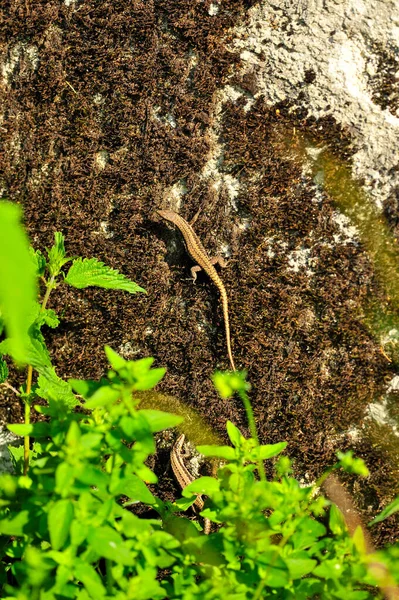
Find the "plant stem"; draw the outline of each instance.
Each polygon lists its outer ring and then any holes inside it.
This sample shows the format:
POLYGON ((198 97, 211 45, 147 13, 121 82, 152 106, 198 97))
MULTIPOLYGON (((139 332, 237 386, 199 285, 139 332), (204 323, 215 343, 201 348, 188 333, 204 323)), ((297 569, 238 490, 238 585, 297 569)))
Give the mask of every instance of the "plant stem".
MULTIPOLYGON (((30 442, 30 438, 27 434, 24 438, 24 475, 27 475, 28 470, 29 466, 29 460, 30 442)), ((30 406, 28 402, 25 402, 24 421, 25 425, 30 423, 30 406)))
POLYGON ((112 573, 112 561, 109 559, 105 559, 106 565, 106 583, 107 593, 110 597, 111 596, 114 582, 114 579, 112 573))
MULTIPOLYGON (((26 385, 26 394, 24 416, 24 423, 29 426, 30 423, 30 395, 32 387, 33 370, 32 365, 28 365, 26 385)), ((44 312, 52 289, 54 289, 56 276, 52 274, 46 285, 46 291, 40 309, 40 313, 44 312)), ((27 474, 29 467, 30 441, 30 436, 27 434, 24 438, 24 466, 23 470, 25 476, 27 474)))
MULTIPOLYGON (((250 430, 251 436, 256 442, 258 447, 260 445, 256 427, 256 425, 252 407, 248 395, 243 391, 239 391, 239 395, 244 405, 250 430)), ((266 481, 266 476, 263 462, 260 458, 258 461, 258 471, 261 481, 266 481)))
MULTIPOLYGON (((32 378, 33 370, 31 365, 28 366, 26 389, 26 393, 27 397, 25 398, 24 421, 25 425, 30 424, 30 411, 29 396, 31 392, 32 382, 32 378)), ((25 434, 24 439, 24 461, 23 474, 27 475, 29 464, 30 440, 30 436, 25 434)))

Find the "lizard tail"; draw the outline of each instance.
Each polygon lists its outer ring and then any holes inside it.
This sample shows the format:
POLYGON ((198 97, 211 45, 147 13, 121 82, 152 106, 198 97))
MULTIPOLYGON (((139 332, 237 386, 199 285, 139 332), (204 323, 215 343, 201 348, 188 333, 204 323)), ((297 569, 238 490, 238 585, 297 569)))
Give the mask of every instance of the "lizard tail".
POLYGON ((233 358, 231 346, 230 331, 228 305, 227 292, 222 293, 223 317, 224 315, 225 328, 227 347, 228 355, 233 372, 237 370, 236 369, 233 358))

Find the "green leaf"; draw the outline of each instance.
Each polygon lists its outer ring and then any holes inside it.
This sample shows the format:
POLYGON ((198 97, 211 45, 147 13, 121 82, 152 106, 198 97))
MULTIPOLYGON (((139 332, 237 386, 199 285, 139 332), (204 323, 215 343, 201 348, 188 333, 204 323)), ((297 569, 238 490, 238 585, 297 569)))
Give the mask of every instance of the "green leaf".
POLYGON ((125 368, 128 362, 116 352, 109 346, 106 345, 104 349, 107 358, 109 363, 113 369, 118 373, 121 369, 125 368))
POLYGON ((336 535, 341 535, 348 530, 347 528, 344 517, 340 509, 334 504, 330 505, 329 526, 332 532, 336 535))
POLYGON ((88 401, 87 400, 84 406, 88 409, 93 409, 99 407, 104 407, 108 405, 117 401, 121 394, 120 390, 114 388, 110 386, 103 386, 95 391, 88 401))
POLYGON ((22 475, 23 467, 24 448, 22 443, 18 446, 11 446, 11 445, 7 447, 9 452, 14 469, 15 472, 22 475))
POLYGON ((48 401, 52 401, 59 406, 64 406, 67 410, 73 408, 79 403, 72 391, 71 385, 57 376, 54 367, 46 367, 38 369, 40 374, 37 381, 38 385, 36 392, 38 396, 48 401))
POLYGON ((285 561, 288 567, 290 573, 290 577, 295 580, 301 578, 306 575, 310 573, 317 564, 317 561, 309 558, 285 557, 285 561))
POLYGON ((52 328, 56 328, 60 322, 58 316, 54 310, 50 309, 46 309, 43 311, 41 310, 36 319, 35 324, 36 326, 40 327, 44 324, 52 328))
POLYGON ((85 380, 69 379, 68 381, 74 391, 86 399, 90 398, 95 391, 104 385, 108 385, 108 381, 103 378, 99 381, 89 380, 85 380))
POLYGON ((34 325, 29 328, 29 332, 25 339, 25 342, 23 355, 16 354, 14 340, 10 338, 3 340, 0 344, 0 354, 6 354, 11 356, 15 360, 29 364, 37 370, 44 369, 47 367, 51 368, 51 360, 42 335, 39 328, 38 330, 34 325))
POLYGON ((213 494, 219 491, 220 487, 220 482, 212 477, 203 476, 195 480, 185 487, 181 494, 185 497, 188 497, 194 494, 207 495, 211 496, 213 494))
POLYGON ((30 322, 31 308, 36 299, 37 291, 36 272, 29 251, 29 241, 20 223, 21 215, 21 210, 19 206, 8 202, 0 201, 0 308, 7 332, 8 337, 12 340, 12 354, 14 359, 24 364, 28 329, 30 322))
POLYGON ((109 480, 109 476, 100 469, 96 468, 92 465, 83 463, 74 469, 75 478, 88 486, 96 486, 101 491, 106 490, 109 480))
POLYGON ((14 536, 19 536, 23 535, 25 527, 30 521, 30 514, 26 509, 14 515, 11 514, 8 519, 4 519, 0 520, 0 534, 14 536))
POLYGON ((1 383, 5 382, 8 377, 9 373, 7 365, 5 361, 0 357, 0 383, 1 383))
POLYGON ((104 527, 92 528, 90 531, 87 539, 91 546, 99 556, 118 562, 123 565, 130 566, 134 565, 134 558, 128 547, 124 543, 121 535, 109 526, 102 526, 104 527))
POLYGON ((229 446, 205 445, 201 445, 196 448, 200 453, 207 457, 215 457, 224 459, 228 461, 234 461, 236 458, 236 453, 235 449, 229 446))
POLYGON ((179 498, 175 500, 171 506, 171 511, 174 512, 184 512, 189 508, 195 503, 197 497, 196 495, 192 495, 187 498, 179 498))
POLYGON ((185 418, 173 414, 157 410, 151 409, 142 409, 138 411, 138 414, 144 416, 148 423, 149 423, 151 432, 154 433, 161 431, 165 429, 175 427, 183 422, 185 418))
POLYGON ((226 427, 229 438, 232 443, 234 447, 240 447, 242 442, 244 439, 240 431, 232 422, 228 420, 226 424, 226 427))
POLYGON ((70 488, 74 481, 74 467, 65 462, 61 462, 57 467, 55 476, 56 484, 55 492, 61 495, 68 495, 70 488))
POLYGON ((395 513, 399 511, 399 496, 393 500, 384 510, 367 525, 370 526, 382 521, 390 516, 395 513))
POLYGON ((319 577, 326 579, 334 579, 339 582, 343 572, 343 566, 338 559, 333 559, 331 560, 325 560, 320 564, 313 570, 313 574, 319 577))
POLYGON ((0 487, 1 493, 2 498, 6 497, 7 498, 14 498, 17 492, 18 488, 17 478, 9 473, 4 473, 0 475, 0 487))
POLYGON ((236 391, 245 393, 250 390, 250 384, 246 380, 246 371, 237 371, 233 373, 228 372, 226 373, 216 371, 212 377, 213 382, 221 397, 226 399, 234 395, 236 391))
POLYGON ((44 274, 46 267, 46 260, 44 256, 40 250, 36 250, 36 251, 30 246, 29 248, 30 256, 36 270, 37 275, 40 277, 44 274))
POLYGON ((274 444, 270 445, 262 445, 254 450, 251 454, 254 454, 257 458, 261 460, 265 460, 273 457, 277 455, 285 449, 287 445, 287 441, 274 444))
POLYGON ((308 516, 305 516, 299 521, 295 531, 291 538, 291 542, 294 548, 298 550, 307 548, 314 544, 318 539, 326 534, 326 529, 324 525, 308 516))
POLYGON ((110 289, 124 290, 132 294, 139 292, 147 293, 145 290, 129 279, 122 274, 94 258, 88 259, 79 257, 72 264, 65 279, 66 283, 76 288, 81 289, 92 286, 110 289))
POLYGON ((50 434, 50 423, 39 422, 41 423, 29 424, 10 424, 6 427, 13 433, 20 436, 44 437, 48 437, 50 434))
POLYGON ((165 375, 166 369, 164 368, 155 368, 136 376, 136 381, 134 384, 134 390, 139 391, 145 391, 154 388, 165 375))
POLYGON ((270 548, 259 556, 259 572, 261 577, 265 579, 266 584, 272 588, 283 587, 289 582, 290 574, 287 565, 283 559, 279 554, 279 548, 274 549, 270 548))
POLYGON ((140 478, 133 474, 129 474, 122 478, 117 484, 117 485, 110 490, 113 495, 124 495, 134 502, 142 502, 150 506, 156 505, 156 500, 145 484, 140 478))
POLYGON ((338 451, 337 456, 340 462, 342 467, 346 472, 355 474, 366 477, 369 475, 369 471, 363 459, 353 457, 353 452, 349 451, 345 453, 338 451))
POLYGON ((55 241, 53 245, 49 251, 47 248, 48 256, 48 266, 50 274, 54 277, 58 276, 61 270, 62 266, 68 262, 73 259, 66 256, 64 242, 64 235, 60 232, 55 232, 54 235, 55 241))
POLYGON ((48 527, 52 546, 54 550, 61 550, 65 543, 68 537, 71 524, 74 514, 74 510, 72 502, 69 500, 59 500, 52 505, 48 514, 48 527))
POLYGON ((360 524, 358 525, 355 530, 352 537, 352 540, 359 554, 365 556, 367 552, 367 546, 365 537, 363 529, 360 524))
POLYGON ((84 562, 77 557, 74 562, 74 566, 73 570, 76 578, 81 581, 90 597, 94 600, 101 600, 106 596, 106 591, 96 570, 89 564, 84 562))

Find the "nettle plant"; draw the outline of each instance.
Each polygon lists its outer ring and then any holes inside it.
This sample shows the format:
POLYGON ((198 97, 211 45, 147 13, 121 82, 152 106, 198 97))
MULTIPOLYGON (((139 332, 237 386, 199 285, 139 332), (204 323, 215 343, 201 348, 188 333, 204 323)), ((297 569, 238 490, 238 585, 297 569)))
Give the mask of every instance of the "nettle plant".
MULTIPOLYGON (((214 384, 225 400, 237 393, 244 403, 252 436, 247 440, 231 422, 226 423, 231 446, 199 446, 201 453, 223 461, 216 478, 202 476, 183 490, 183 497, 170 504, 154 495, 157 478, 145 463, 155 451, 154 434, 181 424, 181 417, 153 409, 140 409, 140 392, 154 388, 166 370, 152 367, 152 357, 128 362, 109 347, 104 348, 111 368, 100 382, 58 378, 52 366, 41 331, 42 324, 57 325, 57 318, 47 306, 48 296, 56 284, 66 260, 63 238, 58 234, 46 260, 38 251, 30 256, 16 206, 0 203, 0 229, 5 221, 13 253, 0 234, 0 303, 8 337, 1 344, 1 352, 11 355, 18 364, 30 364, 26 386, 20 391, 23 402, 48 418, 45 422, 8 425, 11 431, 26 438, 24 449, 10 448, 16 472, 0 475, 0 596, 7 600, 197 599, 315 598, 366 599, 379 595, 378 587, 392 590, 398 581, 399 548, 391 546, 383 552, 368 552, 361 527, 350 537, 342 513, 317 492, 317 485, 303 488, 292 475, 290 460, 281 454, 287 444, 259 445, 244 373, 215 373, 214 384), (202 533, 198 524, 178 514, 192 506, 198 493, 208 496, 201 515, 211 520, 214 532, 207 536, 202 533), (36 305, 34 279, 48 270, 43 303, 36 305), (266 480, 263 460, 273 460, 274 478, 266 480), (145 519, 132 512, 138 503, 148 507, 145 519), (47 400, 46 406, 33 406, 37 395, 47 400), (38 373, 38 382, 32 385, 32 369, 38 373)), ((74 259, 63 281, 76 287, 96 284, 134 292, 142 289, 93 259, 74 259)), ((364 463, 347 452, 332 468, 368 475, 364 463)), ((3 385, 8 384, 3 362, 3 385)))

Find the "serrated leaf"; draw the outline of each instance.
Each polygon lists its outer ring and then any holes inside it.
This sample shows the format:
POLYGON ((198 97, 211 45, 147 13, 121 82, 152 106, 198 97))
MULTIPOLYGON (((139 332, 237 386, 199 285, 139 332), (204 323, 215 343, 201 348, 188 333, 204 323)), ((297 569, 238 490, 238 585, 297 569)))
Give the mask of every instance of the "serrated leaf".
POLYGON ((46 265, 46 260, 44 256, 40 250, 36 250, 36 252, 30 245, 29 249, 30 255, 33 263, 36 270, 36 272, 39 277, 43 275, 45 271, 46 265))
POLYGON ((61 407, 61 406, 68 410, 73 408, 79 403, 72 391, 70 384, 57 376, 54 367, 48 367, 37 369, 40 374, 37 381, 38 385, 36 392, 37 395, 42 398, 61 407))
POLYGON ((60 272, 63 265, 73 259, 66 256, 65 250, 64 239, 64 235, 60 232, 55 232, 54 235, 55 240, 54 244, 50 249, 46 249, 48 254, 48 266, 50 274, 54 277, 58 276, 60 272))
POLYGON ((40 327, 44 324, 52 328, 56 328, 60 322, 58 316, 54 310, 50 309, 44 309, 46 310, 41 310, 35 322, 36 326, 40 327))
POLYGON ((71 524, 74 514, 74 509, 71 500, 59 500, 52 505, 48 513, 48 526, 51 544, 54 550, 60 550, 64 545, 68 537, 71 524))
POLYGON ((36 271, 29 252, 29 241, 20 222, 21 216, 21 210, 19 206, 8 202, 0 201, 0 307, 3 319, 5 323, 8 337, 12 340, 12 355, 18 362, 23 363, 25 354, 30 312, 32 304, 36 300, 37 289, 36 271))
POLYGON ((5 361, 0 357, 0 383, 4 383, 8 377, 9 373, 7 365, 5 361))
POLYGON ((23 353, 19 355, 15 351, 15 347, 14 340, 10 338, 7 338, 0 343, 0 354, 5 354, 11 356, 14 360, 25 364, 29 364, 37 370, 44 367, 51 367, 51 363, 49 355, 40 332, 35 332, 36 338, 26 335, 23 353))
POLYGON ((139 292, 147 293, 145 290, 116 270, 109 267, 95 258, 88 259, 79 257, 72 264, 65 279, 66 283, 76 288, 81 289, 91 286, 94 286, 109 289, 114 289, 126 291, 132 294, 139 292))
POLYGON ((152 409, 142 409, 138 411, 138 414, 144 416, 149 424, 151 432, 154 433, 161 431, 165 429, 175 427, 183 422, 184 418, 174 414, 152 409))
POLYGON ((22 473, 22 468, 24 453, 24 447, 22 443, 18 446, 7 446, 15 472, 18 473, 22 473))

